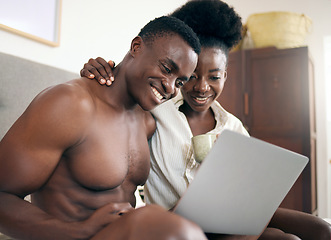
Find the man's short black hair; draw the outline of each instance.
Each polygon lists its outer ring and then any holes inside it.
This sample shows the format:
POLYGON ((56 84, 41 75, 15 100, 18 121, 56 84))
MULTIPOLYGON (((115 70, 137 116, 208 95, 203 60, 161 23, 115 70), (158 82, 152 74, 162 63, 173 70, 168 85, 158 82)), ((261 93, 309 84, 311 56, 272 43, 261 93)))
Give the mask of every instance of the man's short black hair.
POLYGON ((227 52, 241 40, 242 26, 241 17, 226 3, 219 0, 192 0, 177 9, 170 15, 183 21, 192 28, 194 32, 198 35, 200 42, 203 47, 220 47, 223 51, 227 52))
POLYGON ((177 34, 186 42, 192 47, 194 51, 198 54, 200 53, 201 47, 199 39, 194 31, 182 21, 177 18, 169 16, 162 16, 151 21, 142 28, 138 35, 140 36, 147 45, 152 43, 156 38, 168 35, 177 34))

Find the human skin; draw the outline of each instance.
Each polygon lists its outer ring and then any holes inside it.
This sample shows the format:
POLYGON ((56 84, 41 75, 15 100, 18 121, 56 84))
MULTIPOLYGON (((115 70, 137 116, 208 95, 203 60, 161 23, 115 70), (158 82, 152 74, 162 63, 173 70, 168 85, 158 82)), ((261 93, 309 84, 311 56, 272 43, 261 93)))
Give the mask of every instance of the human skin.
MULTIPOLYGON (((189 81, 180 88, 185 101, 179 110, 184 113, 190 126, 193 136, 206 133, 214 129, 216 122, 212 111, 210 107, 211 103, 219 97, 223 90, 226 79, 225 71, 227 66, 227 58, 222 50, 215 48, 207 48, 203 47, 199 56, 197 67, 189 81)), ((307 239, 311 240, 316 239, 322 239, 329 240, 331 235, 331 229, 328 223, 310 214, 282 208, 278 208, 271 220, 268 226, 258 239, 264 240, 265 239, 271 240, 276 239, 288 240, 307 239)), ((98 58, 97 60, 91 59, 83 68, 80 74, 93 75, 89 78, 96 78, 100 84, 105 84, 106 81, 103 82, 99 79, 109 79, 112 75, 111 69, 113 62, 107 63, 104 59, 98 58), (105 67, 100 68, 101 64, 105 67), (98 68, 92 67, 97 65, 98 68)), ((256 239, 256 236, 230 236, 210 234, 208 239, 256 239)))
POLYGON ((184 100, 184 104, 178 109, 185 114, 194 137, 195 135, 204 134, 215 128, 216 122, 213 111, 211 109, 211 104, 221 95, 226 79, 227 57, 221 49, 217 48, 209 48, 203 47, 199 56, 197 68, 195 70, 189 81, 182 86, 181 90, 184 100))
MULTIPOLYGON (((227 57, 221 49, 215 48, 209 48, 203 47, 199 56, 197 67, 189 81, 182 86, 181 90, 184 100, 183 105, 178 109, 184 113, 194 136, 207 133, 215 128, 216 124, 215 118, 210 106, 222 93, 226 79, 227 57)), ((329 240, 331 236, 331 228, 325 221, 310 214, 283 208, 278 208, 267 227, 258 239, 262 240, 266 239, 271 240, 281 239, 282 240, 293 240, 304 239, 306 240, 321 239, 329 240)), ((221 239, 216 234, 208 238, 211 239, 221 239)), ((228 236, 229 240, 232 237, 228 236)))
POLYGON ((46 89, 37 96, 0 142, 0 231, 17 239, 101 239, 95 234, 103 230, 114 234, 109 239, 138 239, 155 239, 149 232, 148 228, 138 228, 146 224, 151 228, 157 229, 161 239, 183 239, 178 233, 184 234, 184 239, 205 239, 203 232, 194 224, 157 206, 150 206, 134 211, 135 201, 134 192, 137 185, 143 185, 148 176, 150 164, 147 140, 155 130, 155 121, 147 111, 168 99, 176 93, 176 83, 187 80, 197 65, 197 55, 187 43, 177 35, 157 38, 152 46, 146 46, 140 37, 136 37, 132 42, 130 50, 123 60, 113 71, 117 81, 112 88, 101 88, 97 83, 84 78, 78 79, 46 89), (31 193, 32 205, 22 198, 31 193), (195 237, 190 236, 190 232, 194 233, 195 237), (175 222, 177 227, 171 228, 175 222))
MULTIPOLYGON (((190 116, 192 116, 193 121, 190 125, 192 128, 195 121, 196 116, 200 117, 197 121, 202 120, 202 122, 196 124, 196 133, 203 131, 208 131, 215 127, 215 120, 212 112, 210 108, 211 103, 221 94, 226 79, 225 74, 227 63, 227 59, 223 51, 217 48, 202 48, 198 61, 198 65, 189 81, 184 84, 181 88, 184 97, 190 98, 190 102, 194 107, 189 107, 185 105, 185 109, 190 116), (197 93, 198 90, 199 94, 200 100, 196 99, 197 93), (200 99, 203 95, 209 97, 206 99, 200 99), (195 114, 197 109, 199 114, 195 114), (205 104, 205 108, 201 106, 205 104)), ((81 71, 89 76, 93 72, 96 74, 99 79, 106 79, 106 75, 112 74, 110 66, 102 59, 98 57, 98 61, 102 62, 102 64, 108 66, 108 69, 98 67, 99 72, 103 71, 103 76, 99 76, 94 70, 91 64, 85 64, 85 70, 90 69, 92 72, 86 71, 81 71)), ((258 238, 258 236, 244 236, 224 235, 219 234, 215 235, 209 235, 209 239, 253 240, 258 238)), ((99 64, 94 59, 90 59, 95 66, 99 64)), ((115 76, 115 82, 118 80, 115 76)), ((110 88, 114 86, 113 84, 110 88)))
MULTIPOLYGON (((221 95, 226 79, 227 57, 221 49, 209 47, 203 47, 199 55, 197 67, 189 80, 180 88, 185 101, 180 111, 184 113, 189 123, 194 136, 197 135, 206 133, 214 128, 216 123, 213 113, 210 107, 213 101, 214 101, 221 95)), ((110 86, 114 80, 112 69, 114 62, 112 61, 107 62, 100 57, 96 59, 90 59, 88 63, 86 63, 81 71, 81 75, 93 79, 95 78, 100 84, 110 86)))

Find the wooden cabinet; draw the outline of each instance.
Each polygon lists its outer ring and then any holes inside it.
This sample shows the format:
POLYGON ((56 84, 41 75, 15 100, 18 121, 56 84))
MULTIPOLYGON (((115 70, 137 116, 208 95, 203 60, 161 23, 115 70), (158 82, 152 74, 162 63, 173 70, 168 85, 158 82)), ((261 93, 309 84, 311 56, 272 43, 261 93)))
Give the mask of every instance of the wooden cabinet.
POLYGON ((247 50, 232 52, 229 57, 228 76, 223 92, 218 100, 224 108, 239 118, 244 124, 250 135, 309 157, 310 161, 280 206, 307 212, 313 213, 317 210, 316 197, 316 156, 315 149, 316 145, 313 78, 313 66, 309 58, 307 46, 299 48, 285 49, 268 48, 247 50))

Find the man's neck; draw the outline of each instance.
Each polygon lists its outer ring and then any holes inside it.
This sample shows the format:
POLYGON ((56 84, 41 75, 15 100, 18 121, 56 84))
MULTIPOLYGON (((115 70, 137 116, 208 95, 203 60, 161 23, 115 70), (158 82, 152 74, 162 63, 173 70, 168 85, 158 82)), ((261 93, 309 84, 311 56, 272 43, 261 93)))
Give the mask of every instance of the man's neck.
POLYGON ((127 84, 128 84, 127 80, 125 76, 126 67, 126 63, 127 59, 125 57, 124 60, 113 69, 114 81, 112 85, 108 87, 104 86, 97 86, 101 88, 103 88, 99 92, 100 98, 105 102, 115 108, 126 110, 130 110, 134 109, 138 106, 137 102, 133 99, 129 93, 128 87, 127 84))

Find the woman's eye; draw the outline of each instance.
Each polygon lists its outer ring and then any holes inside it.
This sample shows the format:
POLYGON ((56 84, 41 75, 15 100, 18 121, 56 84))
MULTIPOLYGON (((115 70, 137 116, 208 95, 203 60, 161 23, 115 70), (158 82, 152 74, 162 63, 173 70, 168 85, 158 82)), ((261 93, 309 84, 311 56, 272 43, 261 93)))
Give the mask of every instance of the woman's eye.
POLYGON ((216 81, 221 79, 222 78, 218 76, 214 76, 210 78, 211 80, 216 81))
POLYGON ((196 79, 198 78, 194 75, 193 74, 190 78, 190 80, 192 79, 196 79))
POLYGON ((184 85, 184 81, 179 79, 176 80, 176 85, 180 86, 180 87, 184 85))

